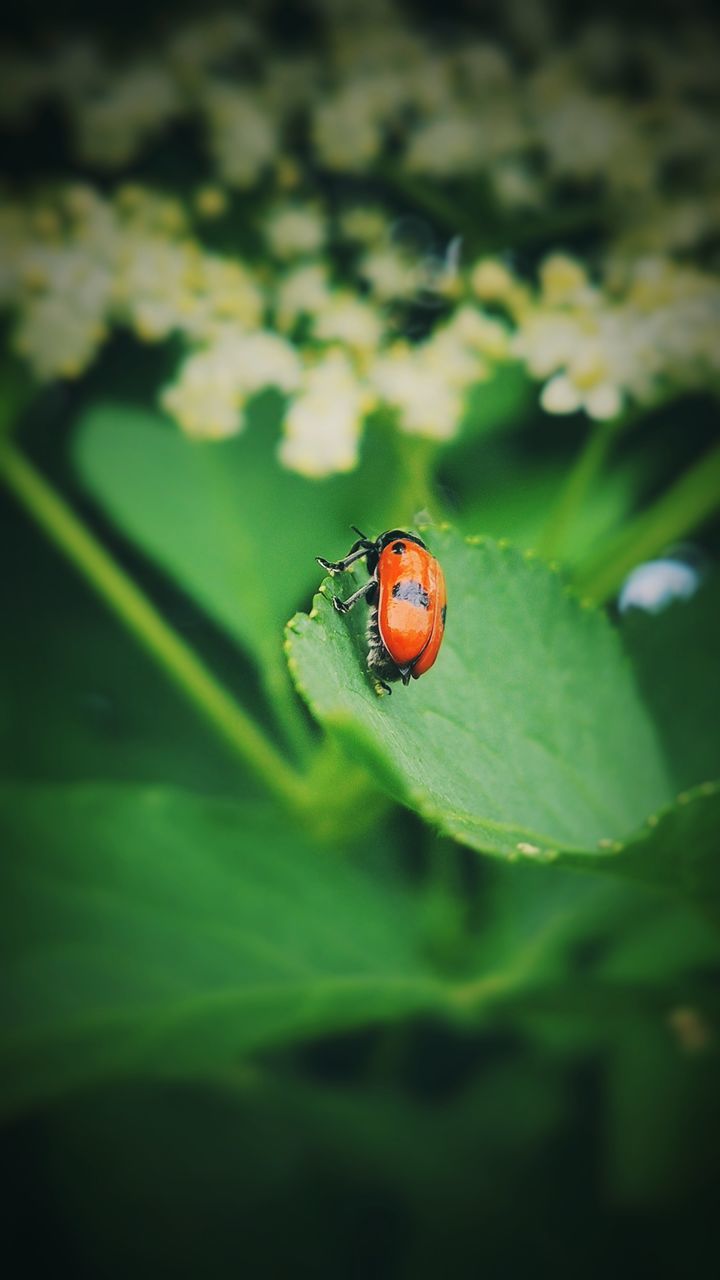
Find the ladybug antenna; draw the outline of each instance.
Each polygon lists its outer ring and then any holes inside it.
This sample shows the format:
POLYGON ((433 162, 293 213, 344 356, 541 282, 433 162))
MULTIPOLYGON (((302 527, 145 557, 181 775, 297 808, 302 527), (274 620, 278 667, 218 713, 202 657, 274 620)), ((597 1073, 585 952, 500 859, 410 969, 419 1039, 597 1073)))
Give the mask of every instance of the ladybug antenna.
POLYGON ((350 528, 355 532, 365 541, 369 541, 366 534, 365 534, 354 525, 351 525, 350 528))

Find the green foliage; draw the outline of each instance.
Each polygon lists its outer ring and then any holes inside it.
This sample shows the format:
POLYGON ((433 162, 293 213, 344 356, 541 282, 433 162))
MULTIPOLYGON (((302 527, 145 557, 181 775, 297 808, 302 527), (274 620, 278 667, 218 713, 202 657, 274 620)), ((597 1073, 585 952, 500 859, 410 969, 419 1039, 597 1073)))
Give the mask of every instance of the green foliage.
POLYGON ((199 443, 186 440, 170 421, 131 405, 94 404, 77 425, 75 451, 79 472, 87 488, 122 531, 173 578, 226 631, 259 666, 271 701, 286 703, 284 662, 279 638, 286 619, 317 582, 314 556, 344 536, 361 508, 380 522, 392 496, 395 458, 391 439, 377 435, 367 449, 360 471, 314 483, 279 467, 275 452, 282 405, 278 396, 268 394, 256 400, 245 433, 228 441, 199 443))
POLYGON ((720 583, 716 575, 710 578, 693 599, 678 602, 657 616, 631 610, 623 626, 625 645, 636 669, 641 692, 660 734, 675 784, 680 789, 720 777, 720 682, 717 677, 717 661, 720 650, 720 583))
POLYGON ((116 1074, 153 1074, 184 1078, 222 1074, 250 1050, 328 1030, 398 1017, 441 1003, 441 990, 415 945, 412 899, 387 882, 374 881, 337 857, 311 847, 266 805, 210 800, 158 788, 90 786, 6 789, 1 804, 3 999, 2 1095, 4 1108, 22 1106, 116 1074))
MULTIPOLYGON (((439 660, 429 676, 391 699, 378 699, 365 673, 360 619, 350 625, 330 607, 330 587, 315 600, 316 617, 299 617, 290 622, 289 655, 297 683, 315 713, 373 761, 395 792, 451 834, 477 848, 513 857, 522 843, 538 843, 537 855, 559 849, 585 851, 595 858, 600 842, 619 840, 672 797, 659 746, 616 635, 601 614, 584 608, 543 565, 490 542, 467 542, 453 533, 430 530, 426 535, 445 568, 448 585, 448 625, 439 660)), ((347 580, 339 582, 339 594, 347 594, 347 580)))
MULTIPOLYGON (((312 710, 378 777, 394 797, 411 806, 447 834, 482 852, 617 873, 676 888, 717 912, 720 907, 720 870, 716 855, 720 793, 710 782, 679 795, 616 632, 600 612, 585 608, 542 563, 489 541, 464 540, 450 531, 429 530, 425 535, 442 561, 448 581, 448 631, 435 669, 406 695, 378 699, 364 669, 364 639, 357 619, 349 625, 330 605, 329 592, 344 589, 350 577, 332 586, 327 581, 310 617, 298 616, 289 623, 288 652, 294 677, 312 710)), ((662 671, 672 662, 674 629, 669 623, 646 655, 636 634, 640 675, 667 700, 683 700, 682 684, 669 695, 662 671)), ((701 733, 695 755, 681 755, 695 782, 706 776, 698 753, 709 750, 701 733)), ((708 740, 714 740, 715 713, 711 703, 704 709, 708 740)), ((680 752, 688 729, 687 710, 680 719, 680 752)), ((664 728, 672 737, 674 720, 665 705, 664 728)), ((691 677, 695 684, 709 678, 703 664, 691 677)))
MULTIPOLYGON (((583 1018, 593 1020, 591 1039, 606 1040, 641 1008, 651 1013, 667 976, 698 973, 717 956, 717 939, 687 908, 663 907, 659 920, 671 960, 637 943, 658 925, 658 907, 642 891, 583 876, 501 865, 486 885, 480 921, 450 968, 438 960, 438 938, 425 894, 407 889, 393 867, 389 833, 377 831, 372 861, 315 848, 266 804, 196 797, 164 787, 85 785, 7 787, 2 796, 0 831, 5 852, 1 883, 3 1041, 0 1056, 3 1107, 14 1111, 104 1080, 151 1075, 166 1079, 231 1079, 242 1056, 326 1033, 404 1020, 414 1013, 435 1014, 470 1028, 487 1019, 522 1019, 544 1042, 550 1025, 574 1011, 579 993, 571 978, 574 949, 592 942, 598 956, 586 976, 583 1018)), ((576 1029, 561 1042, 574 1052, 579 1040, 576 1029)))
POLYGON ((617 83, 593 32, 571 31, 545 94, 543 58, 504 18, 466 42, 452 12, 440 47, 419 19, 400 93, 390 92, 383 151, 369 149, 398 51, 407 46, 383 5, 383 39, 356 47, 329 16, 254 6, 248 21, 172 25, 114 68, 83 43, 83 85, 75 86, 77 48, 61 41, 52 55, 10 64, 15 171, 3 196, 4 304, 22 358, 0 358, 0 1107, 9 1147, 5 1179, 26 1252, 47 1239, 77 1276, 292 1274, 307 1255, 320 1277, 607 1273, 630 1242, 658 1273, 694 1271, 697 1206, 716 1211, 720 1000, 720 578, 658 614, 617 615, 610 598, 631 567, 702 533, 701 561, 713 566, 720 543, 713 343, 706 341, 718 292, 708 70, 693 41, 676 62, 639 35, 617 63, 617 83), (365 604, 341 619, 330 604, 365 581, 365 567, 322 584, 315 556, 340 557, 355 526, 423 528, 449 579, 447 634, 435 668, 378 699, 366 674, 365 604), (600 139, 628 133, 616 172, 604 172, 602 145, 574 158, 564 132, 578 103, 600 139), (490 122, 499 100, 509 137, 497 148, 473 148, 461 169, 470 114, 490 122), (666 85, 705 128, 686 147, 672 123, 666 85), (348 155, 334 154, 348 103, 364 103, 348 155), (422 166, 437 119, 448 164, 422 166), (147 84, 147 120, 137 115, 134 77, 147 84), (637 201, 623 199, 631 169, 644 175, 637 201))

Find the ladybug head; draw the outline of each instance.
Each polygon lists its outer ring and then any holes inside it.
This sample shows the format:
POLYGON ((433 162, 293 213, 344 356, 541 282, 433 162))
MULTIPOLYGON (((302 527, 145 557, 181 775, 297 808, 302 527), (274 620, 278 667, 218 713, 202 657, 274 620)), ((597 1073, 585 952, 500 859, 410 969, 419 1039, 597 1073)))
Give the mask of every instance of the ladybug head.
POLYGON ((394 529, 383 533, 375 540, 373 549, 368 551, 367 558, 367 566, 370 573, 374 573, 381 553, 389 544, 395 541, 411 542, 425 549, 427 545, 416 535, 400 529, 394 529))

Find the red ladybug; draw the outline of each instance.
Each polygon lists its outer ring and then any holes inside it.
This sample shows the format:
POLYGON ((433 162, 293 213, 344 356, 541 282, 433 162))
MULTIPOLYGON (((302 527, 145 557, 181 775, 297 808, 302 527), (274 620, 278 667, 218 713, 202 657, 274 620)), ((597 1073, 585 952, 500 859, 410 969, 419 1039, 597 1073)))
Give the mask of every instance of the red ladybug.
POLYGON ((355 561, 365 557, 371 578, 345 601, 333 596, 333 606, 343 614, 364 597, 370 606, 367 667, 374 678, 377 692, 391 692, 388 682, 400 680, 406 685, 429 670, 435 662, 443 638, 446 613, 446 590, 444 574, 438 562, 418 536, 397 529, 386 532, 373 541, 352 525, 359 537, 342 561, 332 562, 317 556, 318 563, 331 574, 343 572, 355 561))

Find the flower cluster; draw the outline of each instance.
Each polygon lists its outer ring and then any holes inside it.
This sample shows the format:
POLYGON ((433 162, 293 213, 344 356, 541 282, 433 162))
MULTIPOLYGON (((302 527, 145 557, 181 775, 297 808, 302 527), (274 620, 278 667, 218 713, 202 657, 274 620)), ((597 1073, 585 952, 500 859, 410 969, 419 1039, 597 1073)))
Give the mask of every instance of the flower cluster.
POLYGON ((113 328, 122 326, 147 343, 178 339, 183 355, 160 403, 190 436, 219 439, 243 430, 248 400, 270 385, 289 401, 278 455, 285 466, 318 477, 355 466, 365 414, 385 406, 400 431, 445 441, 458 434, 472 388, 487 381, 504 361, 520 362, 537 382, 545 412, 615 420, 626 408, 688 388, 718 384, 720 278, 707 251, 720 233, 720 175, 716 151, 718 92, 713 34, 694 25, 667 46, 652 32, 621 33, 610 22, 587 27, 571 42, 554 41, 549 14, 535 4, 533 22, 514 23, 517 5, 498 7, 492 40, 473 34, 433 40, 406 25, 392 0, 368 0, 351 25, 339 0, 311 0, 326 31, 322 47, 280 54, 268 39, 259 0, 248 14, 220 13, 176 29, 122 65, 90 40, 61 43, 42 61, 15 53, 0 65, 0 114, 9 128, 24 128, 38 103, 53 98, 63 106, 77 163, 105 171, 102 192, 90 180, 0 197, 0 306, 14 314, 13 343, 40 379, 77 377, 86 369, 113 328), (181 200, 126 181, 113 188, 107 173, 130 165, 176 123, 196 121, 215 177, 181 200), (517 270, 509 253, 481 253, 487 226, 538 227, 539 244, 562 243, 567 211, 596 236, 591 268, 565 251, 548 250, 532 272, 517 270), (372 201, 355 194, 363 178, 371 178, 372 201), (397 203, 424 216, 390 214, 397 203), (220 222, 222 253, 209 232, 220 222), (631 71, 645 92, 628 92, 631 71))
POLYGON ((668 258, 648 257, 608 271, 603 287, 591 283, 579 263, 561 255, 552 255, 542 264, 539 292, 528 308, 514 337, 513 352, 525 361, 532 376, 546 380, 540 400, 547 412, 564 414, 583 409, 592 418, 605 421, 617 418, 632 402, 647 403, 660 396, 668 385, 674 390, 717 384, 720 373, 720 278, 679 264, 668 258))
MULTIPOLYGON (((513 21, 513 6, 497 6, 493 40, 476 31, 438 41, 408 28, 400 6, 389 2, 355 6, 351 23, 342 5, 313 1, 327 32, 323 44, 290 55, 274 48, 263 21, 264 4, 241 16, 231 11, 179 26, 147 43, 140 57, 110 61, 99 40, 65 41, 42 59, 10 54, 0 64, 0 116, 12 123, 30 117, 36 104, 55 97, 69 121, 78 160, 107 169, 124 167, 179 120, 192 117, 200 122, 219 181, 245 191, 271 174, 297 172, 308 160, 337 173, 362 174, 377 164, 423 178, 483 177, 501 205, 522 210, 550 203, 569 184, 596 197, 599 189, 618 217, 634 220, 633 201, 693 196, 683 175, 692 166, 690 189, 717 196, 717 41, 713 28, 689 23, 664 41, 655 29, 624 30, 610 21, 587 25, 574 40, 554 43, 535 12, 535 41, 527 13, 521 32, 513 21)), ((278 228, 278 236, 312 233, 300 218, 278 228)))

